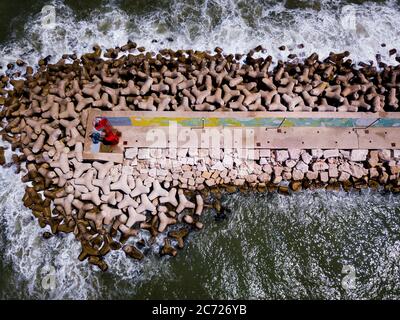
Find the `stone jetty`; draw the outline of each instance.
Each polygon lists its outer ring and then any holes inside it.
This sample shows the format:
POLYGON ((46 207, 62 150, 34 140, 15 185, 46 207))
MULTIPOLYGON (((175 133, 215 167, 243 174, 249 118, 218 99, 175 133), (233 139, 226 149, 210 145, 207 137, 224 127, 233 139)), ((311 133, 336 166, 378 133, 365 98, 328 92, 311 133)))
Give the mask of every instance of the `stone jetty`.
POLYGON ((325 188, 329 190, 374 188, 383 187, 390 192, 399 192, 400 149, 302 149, 255 149, 248 152, 235 148, 212 149, 196 148, 125 148, 123 163, 85 159, 83 153, 90 111, 147 111, 155 114, 160 111, 194 111, 255 112, 295 112, 301 115, 312 112, 396 112, 398 108, 400 66, 365 63, 355 66, 347 52, 331 54, 321 61, 316 53, 303 60, 295 58, 273 64, 271 57, 258 57, 263 48, 257 47, 246 55, 224 54, 221 48, 216 48, 214 53, 189 50, 150 52, 132 42, 123 46, 103 51, 97 46, 79 58, 74 54, 67 54, 55 63, 50 63, 51 57, 42 58, 34 68, 19 60, 9 65, 0 79, 0 113, 2 139, 10 143, 13 151, 12 164, 5 164, 4 149, 0 147, 0 165, 15 165, 17 172, 23 172, 22 180, 27 183, 26 192, 22 200, 43 227, 49 226, 52 233, 72 232, 83 246, 78 260, 85 260, 105 271, 108 267, 103 257, 112 250, 122 250, 128 257, 141 260, 144 256, 140 249, 143 232, 148 232, 152 241, 160 234, 166 235, 159 254, 175 256, 191 230, 203 229, 201 220, 204 208, 213 206, 220 211, 219 203, 206 203, 209 199, 218 198, 222 190, 229 193, 251 189, 261 192, 279 192, 285 194, 303 189, 325 188))

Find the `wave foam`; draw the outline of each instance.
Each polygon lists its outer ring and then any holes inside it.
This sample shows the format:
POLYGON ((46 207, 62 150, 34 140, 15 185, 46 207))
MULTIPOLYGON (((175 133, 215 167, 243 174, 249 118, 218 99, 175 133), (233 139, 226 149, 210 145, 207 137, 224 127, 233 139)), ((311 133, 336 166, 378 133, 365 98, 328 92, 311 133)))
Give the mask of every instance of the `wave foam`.
POLYGON ((89 51, 94 44, 99 44, 104 48, 114 47, 124 44, 129 38, 150 50, 157 50, 167 47, 174 49, 190 48, 202 50, 213 50, 217 45, 229 53, 244 53, 261 44, 276 59, 283 59, 289 54, 289 50, 281 51, 277 48, 283 44, 294 53, 303 56, 315 51, 325 58, 331 51, 349 50, 353 59, 357 61, 373 60, 376 53, 382 53, 384 62, 395 63, 394 56, 388 58, 387 51, 399 45, 400 21, 400 8, 393 0, 386 3, 368 3, 347 5, 340 1, 322 1, 318 11, 310 8, 288 9, 281 3, 276 4, 254 1, 213 0, 188 2, 176 0, 171 2, 168 8, 153 10, 141 16, 123 10, 114 5, 107 6, 100 12, 96 11, 85 20, 78 20, 73 11, 60 0, 55 0, 51 3, 57 8, 56 22, 52 28, 42 27, 40 14, 26 23, 24 38, 2 47, 0 53, 2 63, 15 60, 21 57, 33 65, 41 57, 52 55, 56 61, 63 53, 77 52, 79 54, 89 51), (297 48, 298 44, 304 44, 305 48, 297 48), (382 43, 386 44, 385 48, 380 47, 382 43))

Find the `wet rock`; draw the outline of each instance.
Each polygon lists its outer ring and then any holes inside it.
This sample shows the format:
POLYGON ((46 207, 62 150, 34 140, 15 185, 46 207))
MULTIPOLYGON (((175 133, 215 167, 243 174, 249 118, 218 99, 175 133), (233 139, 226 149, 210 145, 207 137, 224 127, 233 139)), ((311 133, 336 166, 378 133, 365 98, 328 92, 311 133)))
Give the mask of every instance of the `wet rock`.
POLYGON ((230 193, 234 193, 237 192, 237 188, 236 187, 229 184, 230 185, 226 185, 225 188, 226 192, 230 193))
POLYGON ((126 255, 134 259, 138 260, 142 260, 144 257, 143 253, 133 245, 124 245, 122 248, 126 255))
POLYGON ((146 244, 144 239, 141 239, 136 242, 136 246, 139 248, 143 248, 145 245, 146 244))
POLYGON ((342 186, 345 191, 348 192, 352 189, 353 185, 351 182, 352 181, 346 180, 345 179, 342 183, 342 186))
POLYGON ((5 149, 2 147, 0 147, 0 164, 1 166, 5 165, 6 161, 5 156, 5 149))
POLYGON ((183 228, 177 231, 172 231, 168 233, 168 236, 172 238, 177 240, 179 249, 184 247, 184 239, 188 236, 189 232, 189 229, 185 228, 183 228))
POLYGON ((338 182, 331 182, 333 183, 329 183, 326 187, 326 190, 329 191, 336 191, 336 192, 340 191, 340 183, 338 182))
POLYGON ((379 187, 379 182, 373 179, 370 179, 368 182, 368 186, 372 189, 378 189, 379 187))
POLYGON ((89 263, 93 265, 96 265, 101 271, 106 272, 108 270, 108 266, 106 262, 101 258, 97 256, 90 256, 88 260, 89 263))
POLYGON ((292 190, 296 192, 301 190, 302 189, 302 185, 301 181, 294 181, 292 182, 291 182, 290 186, 292 190))
POLYGON ((386 172, 382 172, 379 178, 379 182, 384 185, 385 184, 388 182, 389 176, 386 172))
POLYGON ((286 186, 279 186, 278 188, 278 192, 282 194, 287 195, 289 194, 289 188, 286 186))
POLYGON ((49 239, 54 236, 53 235, 53 234, 49 232, 44 232, 42 235, 44 239, 49 239))
POLYGON ((370 178, 372 178, 379 177, 379 173, 377 169, 373 167, 369 169, 369 174, 370 178))
POLYGON ((362 179, 358 179, 358 180, 354 182, 353 186, 354 188, 359 190, 361 189, 365 189, 369 186, 368 185, 367 181, 366 181, 362 179))
POLYGON ((161 256, 168 255, 172 256, 176 256, 177 254, 177 250, 171 246, 170 240, 167 238, 165 238, 164 241, 164 245, 161 250, 160 253, 161 256))

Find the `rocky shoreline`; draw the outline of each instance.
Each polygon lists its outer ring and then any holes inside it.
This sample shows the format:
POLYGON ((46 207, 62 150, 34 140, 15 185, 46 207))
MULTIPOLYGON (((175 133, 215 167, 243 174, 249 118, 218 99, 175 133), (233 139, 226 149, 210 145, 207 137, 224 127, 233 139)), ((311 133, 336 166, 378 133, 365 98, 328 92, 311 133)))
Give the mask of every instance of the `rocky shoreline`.
MULTIPOLYGON (((52 233, 46 232, 45 237, 61 232, 73 232, 83 246, 78 260, 86 260, 105 271, 108 267, 103 258, 109 251, 122 249, 130 258, 143 259, 143 253, 139 248, 145 241, 139 237, 139 230, 148 230, 153 240, 160 233, 168 232, 159 254, 176 255, 189 231, 204 228, 200 218, 206 206, 221 210, 218 200, 222 189, 231 192, 250 188, 260 191, 278 191, 285 194, 307 188, 326 188, 327 190, 377 188, 381 185, 390 192, 399 192, 400 150, 384 150, 292 149, 286 150, 254 149, 244 157, 242 150, 183 148, 156 149, 126 148, 124 164, 84 160, 82 155, 89 109, 121 111, 224 111, 228 112, 265 111, 321 112, 344 111, 397 111, 400 67, 394 66, 363 64, 357 69, 348 57, 348 52, 333 54, 321 62, 315 53, 303 61, 293 57, 286 62, 281 61, 272 69, 272 58, 255 58, 263 49, 258 47, 248 54, 242 63, 238 55, 224 55, 221 48, 215 48, 215 54, 190 50, 163 50, 156 54, 137 47, 135 43, 131 42, 120 48, 106 50, 102 58, 100 47, 80 58, 73 54, 65 56, 55 64, 49 63, 49 57, 40 60, 36 70, 20 61, 8 65, 5 74, 1 76, 0 95, 2 138, 10 143, 14 152, 12 162, 25 173, 23 181, 29 183, 23 201, 32 211, 42 227, 49 225, 52 233), (212 204, 204 203, 211 191, 216 201, 212 204), (170 226, 179 224, 179 229, 171 231, 170 226)), ((5 163, 4 150, 0 147, 0 165, 5 163)))

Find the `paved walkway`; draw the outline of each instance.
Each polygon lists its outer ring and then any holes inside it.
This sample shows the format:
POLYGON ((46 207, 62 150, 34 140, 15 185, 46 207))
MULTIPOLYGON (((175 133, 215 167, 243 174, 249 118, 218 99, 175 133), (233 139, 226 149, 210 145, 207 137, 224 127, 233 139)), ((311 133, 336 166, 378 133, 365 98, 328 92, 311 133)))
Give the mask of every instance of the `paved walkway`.
POLYGON ((157 112, 115 111, 99 112, 94 110, 89 113, 87 133, 85 140, 84 153, 84 159, 108 160, 120 163, 123 159, 123 149, 129 147, 140 147, 165 148, 171 145, 177 147, 193 147, 204 148, 228 146, 230 142, 232 148, 253 148, 282 149, 290 148, 301 149, 400 149, 400 113, 376 113, 324 112, 301 113, 287 112, 157 112), (98 117, 107 117, 111 124, 122 133, 121 140, 118 146, 108 148, 100 144, 93 144, 89 136, 92 131, 94 119, 98 117), (207 133, 212 137, 221 136, 220 146, 211 145, 207 133), (160 136, 164 135, 167 139, 154 139, 160 136), (175 126, 176 132, 172 131, 175 126))

